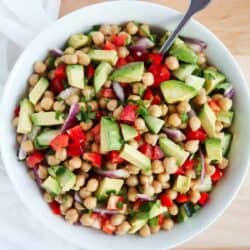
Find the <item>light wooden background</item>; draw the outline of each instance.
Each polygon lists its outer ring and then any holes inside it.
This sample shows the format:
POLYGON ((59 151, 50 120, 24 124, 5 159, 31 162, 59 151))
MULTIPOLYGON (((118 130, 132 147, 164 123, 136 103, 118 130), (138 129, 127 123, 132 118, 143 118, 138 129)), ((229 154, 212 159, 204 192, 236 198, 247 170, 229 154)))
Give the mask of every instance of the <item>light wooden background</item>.
MULTIPOLYGON (((222 40, 235 56, 250 82, 250 0, 213 0, 212 4, 207 9, 196 16, 197 19, 212 31, 222 40)), ((177 249, 210 249, 215 248, 226 249, 230 248, 233 249, 250 248, 250 173, 239 193, 239 194, 230 207, 220 219, 207 230, 192 240, 177 249)), ((91 4, 104 1, 102 0, 62 0, 61 15, 62 16, 78 8, 91 4)), ((183 11, 188 5, 188 0, 152 0, 152 2, 156 2, 183 11)))

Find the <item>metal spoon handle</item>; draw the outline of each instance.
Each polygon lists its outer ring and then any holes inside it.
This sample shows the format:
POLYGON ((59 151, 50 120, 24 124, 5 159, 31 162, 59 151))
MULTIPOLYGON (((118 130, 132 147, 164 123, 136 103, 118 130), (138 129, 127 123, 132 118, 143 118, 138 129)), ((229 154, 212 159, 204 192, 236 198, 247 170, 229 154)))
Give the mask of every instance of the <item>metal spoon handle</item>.
POLYGON ((187 11, 181 21, 178 25, 177 27, 167 40, 164 43, 159 51, 160 53, 165 54, 171 46, 178 35, 182 29, 185 25, 190 19, 194 14, 203 9, 212 1, 210 0, 191 0, 190 3, 189 7, 187 11))

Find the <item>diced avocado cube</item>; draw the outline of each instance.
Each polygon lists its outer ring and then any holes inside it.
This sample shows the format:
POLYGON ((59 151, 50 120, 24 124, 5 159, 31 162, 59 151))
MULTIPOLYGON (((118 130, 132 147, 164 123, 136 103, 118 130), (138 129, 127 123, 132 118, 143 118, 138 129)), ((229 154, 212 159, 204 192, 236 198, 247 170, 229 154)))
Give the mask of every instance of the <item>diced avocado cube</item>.
POLYGON ((151 131, 156 134, 159 133, 159 132, 163 126, 165 122, 164 121, 164 120, 157 118, 153 116, 147 115, 149 116, 145 116, 144 119, 146 123, 146 124, 151 131))
POLYGON ((82 65, 67 65, 66 70, 66 71, 68 82, 70 86, 82 89, 84 88, 84 69, 82 65))
POLYGON ((150 159, 143 154, 139 151, 133 147, 127 144, 125 144, 120 154, 120 157, 132 164, 136 166, 145 172, 145 174, 150 173, 151 171, 151 163, 150 159))
POLYGON ((163 213, 167 212, 167 211, 166 207, 162 206, 160 201, 158 199, 153 205, 150 210, 149 215, 149 219, 150 219, 159 215, 163 213))
POLYGON ((190 75, 186 78, 185 83, 188 85, 196 89, 198 94, 199 90, 200 91, 203 86, 205 82, 205 79, 204 78, 193 75, 190 75))
POLYGON ((100 135, 101 133, 101 138, 100 149, 102 153, 105 153, 114 150, 120 150, 122 146, 122 142, 119 126, 115 121, 107 117, 102 117, 101 120, 101 130, 100 135))
POLYGON ((47 126, 60 125, 64 123, 64 121, 63 114, 58 114, 55 112, 51 111, 49 112, 40 112, 31 114, 30 116, 33 124, 37 126, 47 126))
POLYGON ((209 137, 216 137, 215 122, 216 124, 216 116, 215 114, 208 104, 206 102, 203 107, 199 114, 199 119, 201 120, 201 124, 204 130, 205 130, 209 137))
POLYGON ((110 78, 110 79, 115 81, 127 83, 138 82, 142 80, 142 76, 144 72, 144 63, 142 62, 132 62, 121 67, 114 71, 110 78))
POLYGON ((41 146, 48 146, 53 139, 58 135, 60 134, 60 130, 46 130, 48 131, 44 131, 37 136, 36 139, 37 143, 41 146))
POLYGON ((114 66, 116 63, 118 59, 118 56, 116 51, 114 50, 95 50, 93 49, 89 51, 88 54, 90 56, 91 60, 96 61, 104 61, 109 63, 114 66))
POLYGON ((115 193, 113 194, 118 194, 120 191, 124 183, 124 180, 120 179, 115 179, 107 177, 105 177, 101 182, 97 191, 96 195, 98 199, 99 200, 103 200, 107 198, 110 192, 115 193))
POLYGON ((94 74, 94 85, 96 93, 99 92, 99 91, 105 82, 108 78, 109 75, 113 69, 111 65, 109 63, 105 62, 101 62, 97 67, 94 74))
POLYGON ((27 133, 31 132, 32 128, 32 123, 30 117, 30 116, 33 112, 33 106, 29 100, 27 99, 23 99, 20 104, 20 111, 19 116, 17 129, 17 133, 23 134, 27 134, 27 133))
POLYGON ((207 138, 205 142, 205 146, 208 159, 212 160, 210 161, 214 161, 221 162, 222 160, 222 143, 221 139, 217 138, 207 138))
POLYGON ((233 135, 229 133, 225 133, 223 138, 222 139, 222 152, 223 156, 227 156, 228 152, 229 152, 233 137, 233 135))
POLYGON ((85 34, 77 33, 79 34, 75 34, 71 36, 70 37, 68 41, 68 46, 74 48, 74 49, 78 49, 86 45, 87 43, 88 45, 89 40, 88 36, 84 35, 85 34))
POLYGON ((175 192, 185 193, 189 191, 191 184, 191 178, 186 176, 180 175, 178 175, 175 181, 173 186, 173 190, 177 191, 175 192))
POLYGON ((198 190, 201 192, 208 192, 212 190, 212 181, 210 177, 211 176, 205 176, 205 177, 202 183, 199 183, 198 190))
POLYGON ((216 114, 216 120, 222 122, 228 126, 230 126, 232 123, 234 115, 234 112, 230 111, 221 111, 217 113, 216 114))
POLYGON ((45 189, 48 192, 54 195, 57 195, 61 193, 61 188, 57 180, 54 178, 50 176, 41 184, 41 187, 45 189))
POLYGON ((182 165, 185 162, 189 155, 189 153, 185 151, 177 144, 167 138, 160 138, 159 141, 160 148, 161 148, 166 156, 171 156, 175 158, 178 165, 182 165))
POLYGON ((197 93, 196 89, 192 88, 194 87, 189 86, 184 83, 180 81, 174 80, 170 80, 162 83, 161 82, 160 88, 163 95, 167 103, 171 104, 182 101, 187 101, 194 97, 197 93))
POLYGON ((130 224, 131 224, 131 229, 129 230, 129 234, 134 234, 138 231, 147 223, 148 219, 146 218, 139 218, 141 219, 137 218, 139 219, 133 219, 130 224))
POLYGON ((175 45, 173 46, 172 46, 169 52, 170 55, 175 56, 181 61, 192 64, 196 64, 198 59, 198 57, 194 51, 190 48, 185 45, 175 45))
POLYGON ((212 68, 208 68, 204 70, 204 76, 206 80, 205 83, 205 87, 207 91, 208 94, 212 92, 217 86, 220 83, 224 81, 225 81, 226 78, 225 75, 224 75, 216 70, 217 69, 212 68))
POLYGON ((41 77, 29 94, 29 98, 30 102, 34 104, 35 106, 39 100, 42 96, 48 87, 49 86, 49 82, 46 78, 42 77, 41 77))
POLYGON ((173 71, 172 73, 177 79, 181 81, 185 81, 188 76, 192 75, 192 74, 198 67, 197 65, 189 64, 181 64, 179 68, 178 69, 173 71))
POLYGON ((132 127, 126 124, 121 124, 121 129, 122 135, 125 141, 127 141, 131 140, 137 136, 138 134, 136 130, 132 127))

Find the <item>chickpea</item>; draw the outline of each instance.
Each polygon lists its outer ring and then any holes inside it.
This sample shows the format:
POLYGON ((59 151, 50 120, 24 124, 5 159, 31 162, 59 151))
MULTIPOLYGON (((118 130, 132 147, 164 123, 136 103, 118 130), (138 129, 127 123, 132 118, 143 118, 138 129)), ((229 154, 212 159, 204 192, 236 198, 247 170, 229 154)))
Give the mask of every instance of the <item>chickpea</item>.
POLYGON ((153 176, 150 176, 140 175, 139 180, 140 178, 140 182, 142 185, 151 184, 153 181, 153 176))
POLYGON ((80 98, 78 95, 74 94, 72 95, 67 98, 66 99, 65 101, 67 105, 71 106, 71 105, 79 102, 80 98))
POLYGON ((198 56, 198 64, 200 65, 204 65, 206 62, 206 55, 203 53, 199 53, 198 56))
POLYGON ((213 100, 216 101, 220 101, 218 100, 225 98, 220 94, 214 94, 212 97, 213 100))
POLYGON ((36 112, 42 112, 43 110, 39 102, 38 104, 36 104, 34 109, 35 109, 36 112))
POLYGON ((197 203, 201 196, 199 191, 190 191, 189 194, 189 199, 192 203, 196 204, 194 203, 197 203))
POLYGON ((120 106, 113 111, 113 116, 115 119, 119 119, 121 113, 123 109, 123 108, 124 107, 120 106))
POLYGON ((206 103, 207 102, 207 98, 206 91, 203 87, 200 91, 199 95, 195 97, 195 98, 194 100, 197 105, 202 105, 206 103))
POLYGON ((178 167, 176 163, 176 161, 174 157, 166 157, 165 159, 164 157, 163 164, 164 168, 166 169, 166 173, 170 174, 174 174, 178 169, 178 167))
POLYGON ((67 54, 63 56, 62 55, 61 60, 66 64, 76 64, 78 63, 78 59, 77 55, 73 54, 74 55, 68 54, 67 54))
POLYGON ((126 183, 129 187, 133 187, 137 186, 139 182, 137 176, 136 175, 132 175, 128 177, 126 181, 126 183))
POLYGON ((127 170, 129 174, 134 175, 135 175, 139 174, 140 170, 141 169, 131 164, 127 164, 129 165, 126 165, 126 170, 127 170))
POLYGON ((64 54, 66 54, 70 55, 74 54, 75 50, 73 47, 68 47, 64 50, 64 54))
POLYGON ((125 220, 125 216, 121 214, 114 214, 116 215, 112 215, 111 218, 111 223, 113 226, 117 226, 121 225, 121 223, 125 220))
POLYGON ((51 194, 47 192, 44 192, 43 197, 43 198, 47 203, 51 203, 53 200, 53 198, 51 194))
POLYGON ((194 131, 199 129, 201 127, 201 123, 200 119, 196 116, 194 116, 190 118, 189 121, 189 125, 191 129, 192 130, 194 131))
POLYGON ((111 27, 112 26, 108 25, 104 24, 106 25, 101 25, 100 30, 104 35, 111 35, 111 27))
POLYGON ((53 105, 53 103, 54 103, 52 98, 46 97, 44 97, 41 101, 40 106, 41 104, 42 109, 45 109, 43 110, 48 111, 52 109, 53 105))
POLYGON ((81 203, 78 202, 74 202, 74 206, 77 211, 82 212, 83 209, 84 211, 84 208, 81 203))
POLYGON ((82 215, 80 219, 80 223, 85 226, 91 227, 94 223, 94 219, 91 215, 91 214, 86 213, 82 215))
POLYGON ((118 57, 120 58, 124 58, 128 56, 130 52, 129 51, 126 47, 119 47, 118 50, 118 57))
POLYGON ((139 30, 137 25, 132 21, 130 21, 129 23, 128 21, 126 28, 127 32, 131 35, 135 35, 138 31, 139 30))
POLYGON ((135 202, 137 198, 137 191, 135 187, 129 187, 128 191, 127 195, 128 193, 128 200, 132 202, 135 202))
POLYGON ((146 126, 144 119, 140 118, 137 118, 135 121, 135 128, 138 130, 143 130, 147 127, 146 126))
POLYGON ((229 161, 225 158, 223 158, 221 163, 218 164, 218 168, 220 169, 224 169, 228 167, 229 161))
POLYGON ((140 236, 145 237, 147 237, 151 234, 150 229, 150 228, 147 224, 143 226, 139 231, 140 236))
POLYGON ((93 178, 91 179, 89 179, 89 180, 86 187, 89 192, 94 192, 98 189, 99 183, 97 179, 93 178))
POLYGON ((142 77, 142 81, 144 85, 145 86, 147 87, 153 85, 154 83, 154 75, 150 72, 145 72, 142 77))
POLYGON ((72 157, 69 161, 69 165, 71 169, 77 169, 81 168, 82 164, 82 161, 80 157, 72 157))
POLYGON ((91 129, 93 125, 93 121, 91 120, 89 120, 85 122, 81 122, 80 125, 82 129, 82 130, 87 131, 91 129))
POLYGON ((91 168, 91 166, 88 162, 84 161, 83 161, 81 166, 81 170, 84 172, 88 172, 91 168))
POLYGON ((88 104, 89 107, 90 105, 91 111, 96 111, 98 108, 98 103, 95 101, 90 101, 88 104))
POLYGON ((89 86, 86 86, 82 91, 83 96, 87 99, 85 100, 91 100, 92 99, 94 95, 94 91, 93 87, 89 86))
POLYGON ((43 180, 44 179, 46 179, 48 175, 48 172, 47 167, 43 166, 44 165, 39 165, 38 169, 37 170, 38 177, 43 180))
POLYGON ((79 217, 78 211, 77 210, 72 208, 73 209, 70 209, 66 212, 65 219, 68 223, 73 224, 77 222, 79 217))
POLYGON ((40 61, 36 61, 38 62, 35 62, 34 66, 34 70, 37 74, 41 74, 45 73, 46 69, 46 65, 42 62, 40 61))
POLYGON ((156 145, 159 138, 159 135, 156 134, 146 133, 144 138, 146 142, 146 143, 150 144, 154 146, 156 145))
POLYGON ((130 140, 128 143, 128 144, 136 149, 140 146, 139 145, 137 141, 135 140, 130 140))
POLYGON ((166 116, 168 112, 168 106, 166 104, 162 104, 161 107, 162 116, 166 116))
POLYGON ((23 137, 23 136, 19 134, 19 135, 16 136, 17 143, 20 145, 22 141, 23 137))
POLYGON ((86 66, 90 64, 91 60, 89 56, 90 55, 88 55, 82 51, 80 50, 79 50, 75 53, 77 56, 78 60, 78 64, 86 66))
POLYGON ((82 189, 81 187, 79 194, 82 199, 87 199, 85 198, 90 197, 91 193, 86 189, 88 188, 83 187, 82 189))
POLYGON ((153 196, 155 192, 153 186, 149 185, 150 184, 146 184, 143 186, 143 190, 144 194, 148 195, 149 197, 153 196))
POLYGON ((194 190, 192 191, 197 190, 198 190, 200 183, 200 181, 198 180, 191 180, 191 190, 194 190))
POLYGON ((109 170, 116 170, 117 168, 117 164, 109 162, 106 163, 106 168, 109 170))
POLYGON ((165 218, 163 222, 162 227, 164 230, 169 230, 173 228, 174 224, 173 220, 169 218, 165 218))
POLYGON ((194 153, 198 151, 199 145, 199 140, 190 140, 186 142, 184 146, 185 150, 191 153, 194 153))
POLYGON ((57 159, 56 158, 54 155, 48 155, 47 157, 47 161, 50 166, 54 166, 59 164, 61 162, 57 159))
POLYGON ((30 140, 26 140, 22 142, 21 147, 23 151, 27 153, 31 153, 34 149, 34 146, 32 141, 30 140))
POLYGON ((12 121, 12 125, 16 128, 18 125, 19 118, 17 117, 15 117, 12 121))
POLYGON ((229 111, 232 107, 232 101, 231 99, 226 97, 227 98, 224 98, 220 99, 218 103, 222 110, 225 111, 229 111))
POLYGON ((61 210, 67 211, 66 210, 72 207, 73 203, 73 197, 70 195, 65 195, 60 206, 61 210))
POLYGON ((169 181, 170 177, 168 173, 162 173, 157 175, 157 180, 162 184, 163 184, 169 181))
POLYGON ((121 28, 119 26, 115 25, 111 25, 111 33, 114 34, 118 34, 121 28))
POLYGON ((80 189, 85 183, 85 176, 82 174, 80 174, 76 176, 76 180, 74 188, 74 190, 78 190, 76 191, 80 190, 80 189))
POLYGON ((135 101, 141 100, 141 97, 137 95, 130 95, 128 98, 128 100, 135 101))
POLYGON ((125 234, 130 230, 131 226, 128 221, 124 221, 119 225, 118 225, 116 233, 118 235, 123 235, 125 234))
POLYGON ((168 211, 170 215, 174 216, 178 214, 178 206, 174 204, 174 205, 168 208, 168 211))
POLYGON ((33 74, 29 77, 28 82, 30 86, 35 86, 39 79, 39 75, 37 74, 33 74))
POLYGON ((177 106, 177 110, 179 113, 188 112, 192 109, 191 108, 190 104, 186 101, 184 101, 180 102, 177 106))
POLYGON ((89 209, 94 209, 96 207, 97 203, 97 199, 96 197, 92 197, 90 196, 86 198, 83 203, 86 208, 89 209))
POLYGON ((196 173, 193 169, 189 169, 185 171, 185 174, 186 176, 192 178, 190 179, 195 179, 196 177, 196 173))
POLYGON ((156 180, 154 180, 152 184, 152 185, 154 189, 154 193, 158 194, 162 192, 162 186, 160 182, 156 180))
POLYGON ((160 231, 160 225, 153 225, 155 226, 150 226, 150 231, 153 235, 154 234, 160 231))
POLYGON ((166 195, 172 200, 175 200, 177 198, 178 194, 175 190, 170 189, 166 191, 166 195))
POLYGON ((109 111, 113 111, 117 108, 118 104, 118 101, 116 99, 112 99, 108 101, 107 104, 107 108, 109 111))
POLYGON ((158 117, 162 116, 162 112, 161 107, 160 105, 154 105, 156 104, 152 105, 151 105, 148 110, 150 115, 155 116, 153 117, 158 117))
POLYGON ((100 45, 104 43, 104 34, 102 32, 96 31, 97 32, 93 32, 91 33, 92 39, 95 45, 100 45))
POLYGON ((152 169, 152 172, 155 174, 160 174, 164 172, 164 169, 162 161, 158 160, 154 160, 151 165, 152 169))
POLYGON ((179 67, 179 62, 177 58, 178 57, 172 56, 170 56, 166 58, 165 61, 165 65, 171 70, 177 70, 179 67))
POLYGON ((169 116, 167 121, 170 126, 174 127, 178 127, 180 126, 182 122, 180 117, 179 114, 175 113, 173 113, 169 116))
POLYGON ((64 103, 57 101, 55 102, 54 102, 53 106, 53 110, 63 112, 65 109, 66 108, 64 103))
POLYGON ((209 164, 210 165, 206 165, 206 174, 209 176, 213 175, 215 173, 216 169, 214 166, 209 164))
POLYGON ((144 89, 144 88, 143 84, 139 83, 134 83, 132 86, 132 92, 135 94, 139 94, 140 90, 143 89, 144 89))

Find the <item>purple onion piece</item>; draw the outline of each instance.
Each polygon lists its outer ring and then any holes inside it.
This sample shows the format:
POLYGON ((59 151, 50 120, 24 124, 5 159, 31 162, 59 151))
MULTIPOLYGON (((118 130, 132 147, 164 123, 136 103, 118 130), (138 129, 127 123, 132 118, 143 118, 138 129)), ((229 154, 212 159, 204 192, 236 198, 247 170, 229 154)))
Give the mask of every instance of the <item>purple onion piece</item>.
POLYGON ((123 169, 113 170, 108 170, 94 169, 95 172, 100 175, 112 178, 127 178, 129 175, 127 171, 123 169))
POLYGON ((112 84, 113 91, 114 91, 117 97, 120 101, 124 102, 125 98, 125 95, 123 87, 117 82, 115 80, 112 84))
POLYGON ((80 203, 82 203, 82 200, 77 191, 76 193, 75 191, 74 196, 74 200, 80 203))
POLYGON ((135 42, 136 43, 131 46, 130 47, 131 50, 145 51, 150 48, 154 47, 155 44, 149 39, 145 37, 143 38, 141 38, 135 42))
POLYGON ((40 186, 42 182, 38 175, 37 170, 38 172, 38 168, 34 168, 33 171, 34 176, 35 180, 36 183, 40 186))
POLYGON ((104 215, 106 214, 109 215, 118 214, 121 212, 118 210, 109 210, 102 208, 95 208, 94 207, 93 212, 99 213, 104 215))
POLYGON ((202 166, 201 170, 200 183, 201 185, 204 181, 206 172, 205 174, 205 159, 201 149, 199 149, 199 153, 201 161, 201 168, 202 166))
POLYGON ((26 158, 27 154, 24 150, 23 152, 22 146, 23 144, 27 139, 27 135, 24 135, 20 144, 18 154, 18 160, 22 161, 23 160, 26 158))
POLYGON ((175 129, 165 128, 167 127, 163 128, 163 130, 167 135, 170 138, 177 142, 184 141, 186 138, 184 134, 180 131, 181 130, 175 129))
POLYGON ((76 120, 76 116, 79 111, 79 107, 78 103, 75 103, 71 105, 68 116, 64 123, 62 127, 61 132, 64 132, 68 129, 72 127, 76 120))
POLYGON ((137 194, 136 198, 137 196, 137 199, 139 199, 143 201, 150 201, 155 200, 155 197, 150 197, 144 194, 137 194))
POLYGON ((230 98, 230 99, 234 97, 236 91, 235 90, 232 86, 231 87, 225 90, 224 95, 226 97, 230 98))
POLYGON ((54 57, 58 57, 63 56, 64 52, 60 49, 56 48, 54 48, 50 50, 50 54, 54 57))
POLYGON ((191 108, 191 109, 188 113, 189 118, 196 116, 197 116, 196 111, 195 113, 194 109, 191 108))
POLYGON ((207 48, 207 44, 205 42, 198 39, 186 37, 182 37, 182 38, 187 45, 193 50, 196 52, 201 52, 205 50, 207 48))
POLYGON ((68 98, 70 96, 77 93, 78 91, 78 89, 73 87, 70 87, 66 89, 61 92, 59 92, 61 93, 57 96, 64 100, 68 98))

